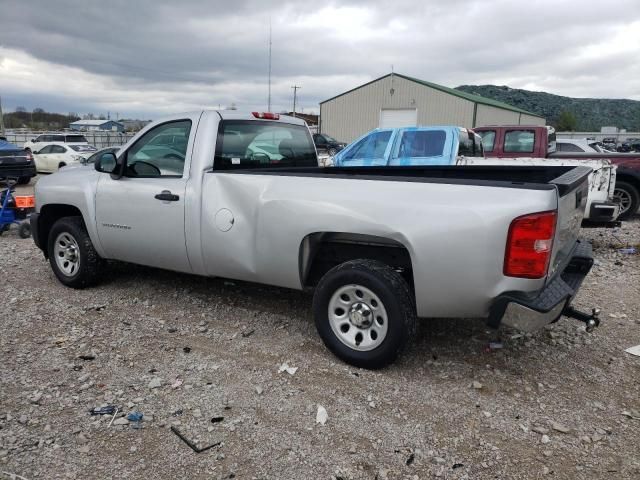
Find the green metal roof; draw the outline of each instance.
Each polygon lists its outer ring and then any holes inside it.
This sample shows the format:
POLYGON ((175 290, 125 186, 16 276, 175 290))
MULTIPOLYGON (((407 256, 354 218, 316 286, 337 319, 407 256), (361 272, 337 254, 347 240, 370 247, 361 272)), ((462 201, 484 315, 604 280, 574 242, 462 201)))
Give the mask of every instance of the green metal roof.
POLYGON ((491 99, 478 95, 472 94, 419 79, 396 73, 385 75, 360 86, 326 100, 319 103, 322 104, 376 82, 392 75, 441 91, 470 101, 476 103, 525 114, 541 118, 545 118, 544 117, 496 100, 491 99))

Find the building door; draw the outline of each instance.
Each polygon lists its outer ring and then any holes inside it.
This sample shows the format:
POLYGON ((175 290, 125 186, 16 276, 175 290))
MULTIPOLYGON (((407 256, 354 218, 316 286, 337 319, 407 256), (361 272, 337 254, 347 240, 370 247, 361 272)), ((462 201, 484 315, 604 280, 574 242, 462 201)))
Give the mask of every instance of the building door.
POLYGON ((379 128, 393 128, 415 126, 417 125, 417 109, 381 109, 380 116, 379 128))

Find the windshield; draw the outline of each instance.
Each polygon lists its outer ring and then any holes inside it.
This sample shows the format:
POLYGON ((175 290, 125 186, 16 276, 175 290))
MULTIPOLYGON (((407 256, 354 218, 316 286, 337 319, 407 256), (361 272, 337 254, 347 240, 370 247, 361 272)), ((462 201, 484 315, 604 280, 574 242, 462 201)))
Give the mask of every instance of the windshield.
POLYGON ((82 135, 67 135, 66 138, 66 142, 69 143, 88 143, 87 139, 82 135))
POLYGON ((236 121, 229 120, 220 122, 215 158, 215 169, 223 170, 228 169, 257 168, 263 168, 271 166, 317 166, 316 152, 307 128, 302 126, 269 121, 248 121, 244 120, 236 121))
POLYGON ((323 134, 323 136, 327 142, 338 143, 337 140, 336 140, 330 136, 329 135, 323 134))

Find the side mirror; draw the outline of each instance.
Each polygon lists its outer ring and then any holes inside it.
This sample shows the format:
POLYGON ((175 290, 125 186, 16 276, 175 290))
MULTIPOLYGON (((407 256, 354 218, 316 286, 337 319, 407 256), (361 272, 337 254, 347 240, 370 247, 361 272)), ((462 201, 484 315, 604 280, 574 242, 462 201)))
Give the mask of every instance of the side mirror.
POLYGON ((35 143, 35 139, 33 137, 30 141, 30 142, 35 143))
POLYGON ((95 163, 95 170, 104 173, 109 173, 113 179, 121 178, 122 175, 119 171, 122 164, 123 163, 119 162, 114 153, 110 152, 109 153, 105 153, 100 156, 95 163))

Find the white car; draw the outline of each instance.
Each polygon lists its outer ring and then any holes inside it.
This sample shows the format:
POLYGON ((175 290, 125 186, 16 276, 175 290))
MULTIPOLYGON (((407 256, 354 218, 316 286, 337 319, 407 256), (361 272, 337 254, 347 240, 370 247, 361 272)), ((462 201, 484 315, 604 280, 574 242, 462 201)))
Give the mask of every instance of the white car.
POLYGON ((87 158, 96 152, 96 148, 87 144, 70 145, 62 143, 52 143, 44 145, 40 150, 33 152, 37 172, 51 173, 56 171, 60 168, 65 166, 82 164, 86 162, 87 158))
POLYGON ((57 134, 44 134, 32 139, 24 144, 23 148, 29 150, 34 153, 39 152, 44 147, 52 143, 80 145, 88 145, 88 142, 84 135, 79 134, 59 133, 57 134))

